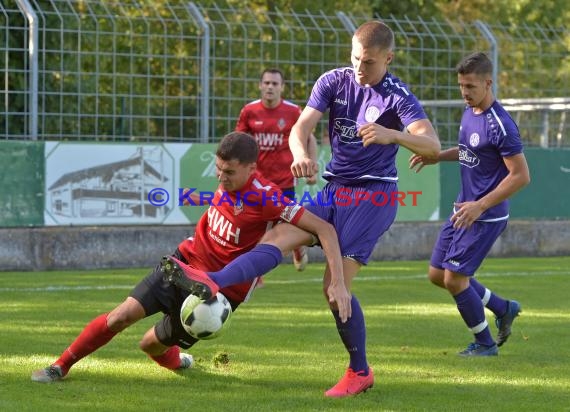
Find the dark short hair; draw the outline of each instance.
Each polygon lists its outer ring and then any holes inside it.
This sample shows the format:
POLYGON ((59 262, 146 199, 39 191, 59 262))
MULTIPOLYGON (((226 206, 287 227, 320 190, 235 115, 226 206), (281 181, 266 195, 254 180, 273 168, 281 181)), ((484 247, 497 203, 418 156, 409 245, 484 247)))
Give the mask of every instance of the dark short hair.
POLYGON ((264 70, 263 71, 260 76, 260 82, 262 81, 264 74, 268 73, 272 74, 276 74, 280 75, 282 83, 286 82, 285 81, 285 78, 283 73, 280 69, 274 68, 268 68, 264 70))
POLYGON ((367 48, 374 47, 378 47, 382 50, 393 50, 395 45, 394 34, 390 27, 381 21, 373 20, 374 21, 369 21, 359 26, 355 32, 353 37, 357 39, 363 47, 367 48))
POLYGON ((248 164, 256 162, 258 157, 258 145, 254 138, 249 134, 242 132, 231 132, 223 137, 216 152, 216 156, 224 161, 236 160, 241 164, 248 164))
POLYGON ((493 71, 493 65, 491 61, 485 53, 479 52, 475 52, 466 56, 457 64, 456 69, 457 74, 466 75, 466 74, 487 75, 491 75, 493 71))

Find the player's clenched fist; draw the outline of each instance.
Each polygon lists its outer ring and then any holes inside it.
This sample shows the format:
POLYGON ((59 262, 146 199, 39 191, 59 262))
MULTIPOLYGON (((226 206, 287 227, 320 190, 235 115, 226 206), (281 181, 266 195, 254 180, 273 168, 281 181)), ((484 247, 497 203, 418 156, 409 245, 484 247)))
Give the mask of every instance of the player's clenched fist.
POLYGON ((358 131, 358 135, 362 138, 363 146, 366 147, 372 144, 381 144, 385 145, 395 143, 393 136, 390 130, 380 125, 373 123, 369 123, 360 127, 358 131))
POLYGON ((291 166, 291 171, 293 175, 297 178, 304 177, 312 177, 318 173, 318 164, 310 158, 303 158, 299 160, 294 160, 291 166))

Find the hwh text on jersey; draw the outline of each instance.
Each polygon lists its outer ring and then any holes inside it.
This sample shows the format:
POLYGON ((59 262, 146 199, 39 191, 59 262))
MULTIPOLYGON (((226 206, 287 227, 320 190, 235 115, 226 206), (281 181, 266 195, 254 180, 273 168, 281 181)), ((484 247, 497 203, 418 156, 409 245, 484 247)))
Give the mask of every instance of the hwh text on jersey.
POLYGON ((260 150, 274 150, 274 147, 281 146, 283 143, 283 133, 256 133, 255 138, 259 146, 260 150))
POLYGON ((232 242, 237 245, 239 244, 239 238, 241 229, 238 227, 234 230, 233 225, 229 220, 214 207, 210 207, 208 210, 208 225, 210 228, 209 235, 217 242, 225 246, 228 242, 232 242))

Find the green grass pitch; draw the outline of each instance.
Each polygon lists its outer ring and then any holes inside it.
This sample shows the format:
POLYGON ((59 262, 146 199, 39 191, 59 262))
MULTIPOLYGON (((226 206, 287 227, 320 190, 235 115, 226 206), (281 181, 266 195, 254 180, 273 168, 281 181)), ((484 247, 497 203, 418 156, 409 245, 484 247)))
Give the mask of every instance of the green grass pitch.
MULTIPOLYGON (((524 312, 515 322, 512 335, 496 358, 464 359, 455 355, 472 340, 447 292, 431 285, 426 278, 427 262, 376 262, 363 269, 353 284, 353 290, 365 310, 368 334, 367 347, 369 361, 376 374, 376 385, 365 394, 349 399, 326 399, 322 393, 340 378, 348 361, 322 294, 321 279, 323 264, 311 264, 305 272, 297 273, 291 265, 282 265, 265 278, 265 287, 255 291, 253 299, 237 311, 224 335, 215 340, 200 342, 190 351, 196 359, 196 367, 180 375, 159 367, 138 349, 138 341, 158 317, 145 319, 117 336, 106 346, 77 364, 63 382, 44 384, 30 382, 30 372, 54 361, 91 319, 121 302, 137 282, 147 273, 147 269, 66 272, 0 273, 0 410, 28 411, 51 410, 61 411, 330 411, 570 411, 570 257, 538 258, 487 259, 477 275, 478 279, 501 296, 515 298, 521 302, 524 312)), ((496 331, 492 315, 487 314, 494 335, 496 331)))

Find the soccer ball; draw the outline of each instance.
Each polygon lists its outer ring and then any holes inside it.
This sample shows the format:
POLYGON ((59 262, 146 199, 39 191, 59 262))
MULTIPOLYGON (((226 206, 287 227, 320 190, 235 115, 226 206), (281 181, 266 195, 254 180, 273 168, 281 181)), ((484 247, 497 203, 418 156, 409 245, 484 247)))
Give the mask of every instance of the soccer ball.
POLYGON ((231 316, 232 310, 230 303, 224 295, 218 292, 215 296, 205 301, 194 295, 189 295, 182 304, 180 315, 181 322, 185 330, 192 336, 197 339, 212 339, 218 337, 223 332, 223 327, 229 320, 231 316))

